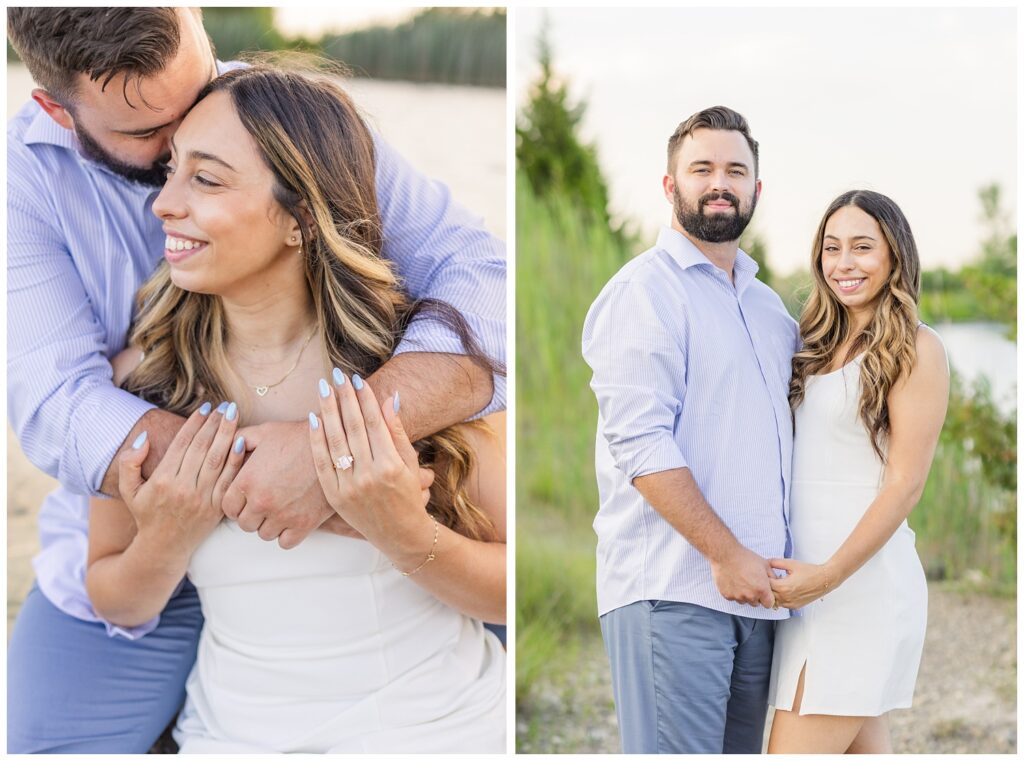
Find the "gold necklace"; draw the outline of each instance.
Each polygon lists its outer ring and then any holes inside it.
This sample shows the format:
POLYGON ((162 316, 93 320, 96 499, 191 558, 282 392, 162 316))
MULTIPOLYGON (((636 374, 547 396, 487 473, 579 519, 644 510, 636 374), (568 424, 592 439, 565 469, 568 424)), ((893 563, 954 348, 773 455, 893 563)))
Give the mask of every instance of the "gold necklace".
POLYGON ((316 333, 319 326, 316 325, 301 347, 291 368, 276 382, 271 384, 261 385, 246 384, 254 389, 259 398, 265 396, 271 388, 281 384, 296 368, 306 347, 316 333))

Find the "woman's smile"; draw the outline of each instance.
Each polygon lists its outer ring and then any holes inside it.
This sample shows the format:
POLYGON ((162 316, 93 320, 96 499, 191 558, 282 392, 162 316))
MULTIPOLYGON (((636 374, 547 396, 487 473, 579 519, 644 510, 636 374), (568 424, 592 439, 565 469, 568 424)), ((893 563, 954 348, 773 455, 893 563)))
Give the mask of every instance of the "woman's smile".
POLYGON ((174 264, 179 263, 202 250, 206 248, 207 242, 184 236, 178 233, 167 232, 165 239, 165 247, 164 254, 169 263, 174 264))
POLYGON ((838 285, 840 291, 845 294, 855 293, 865 282, 866 278, 862 277, 860 278, 848 278, 836 279, 834 280, 838 285))

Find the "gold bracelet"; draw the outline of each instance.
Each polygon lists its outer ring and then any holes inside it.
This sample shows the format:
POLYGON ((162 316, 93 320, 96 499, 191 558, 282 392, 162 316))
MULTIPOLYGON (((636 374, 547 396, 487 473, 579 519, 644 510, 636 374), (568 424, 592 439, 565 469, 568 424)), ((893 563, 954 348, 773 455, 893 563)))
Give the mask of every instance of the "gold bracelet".
MULTIPOLYGON (((428 513, 434 524, 434 535, 431 548, 425 560, 418 566, 414 569, 408 572, 404 572, 400 571, 401 575, 405 577, 411 576, 421 570, 428 563, 435 559, 435 551, 439 535, 439 525, 435 517, 428 513)), ((392 564, 396 571, 400 569, 394 564, 392 564)))

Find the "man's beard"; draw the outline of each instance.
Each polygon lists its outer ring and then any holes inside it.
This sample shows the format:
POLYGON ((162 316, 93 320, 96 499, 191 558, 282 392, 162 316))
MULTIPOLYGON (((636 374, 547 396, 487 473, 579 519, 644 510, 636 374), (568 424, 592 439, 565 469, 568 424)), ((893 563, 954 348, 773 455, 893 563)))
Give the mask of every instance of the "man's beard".
POLYGON ((751 197, 749 208, 746 214, 742 213, 739 200, 736 196, 728 192, 711 192, 700 197, 695 208, 688 208, 681 195, 677 184, 673 192, 673 211, 682 228, 699 240, 710 243, 718 243, 738 240, 749 223, 756 207, 757 198, 755 192, 751 197), (725 200, 731 203, 736 212, 732 215, 721 213, 705 214, 705 204, 717 200, 725 200))
POLYGON ((170 160, 170 155, 163 157, 155 164, 147 168, 141 168, 121 161, 115 158, 99 145, 76 121, 74 125, 75 132, 80 144, 82 153, 91 160, 105 167, 116 174, 129 180, 153 187, 162 187, 166 179, 166 171, 164 164, 170 160))

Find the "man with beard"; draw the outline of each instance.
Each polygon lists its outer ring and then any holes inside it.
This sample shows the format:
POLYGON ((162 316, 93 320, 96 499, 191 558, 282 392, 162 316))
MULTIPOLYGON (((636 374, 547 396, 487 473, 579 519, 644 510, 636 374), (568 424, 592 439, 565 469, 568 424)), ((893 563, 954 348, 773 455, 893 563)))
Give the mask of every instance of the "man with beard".
MULTIPOLYGON (((148 476, 184 421, 113 386, 109 359, 124 348, 136 291, 161 261, 166 236, 151 206, 163 183, 172 135, 206 83, 232 65, 217 61, 197 8, 9 8, 7 34, 39 86, 8 126, 8 406, 11 423, 29 460, 62 483, 39 510, 41 551, 33 563, 37 582, 19 611, 8 650, 8 752, 144 753, 180 707, 203 621, 195 589, 186 580, 158 618, 127 631, 96 617, 84 588, 88 495, 118 494, 116 455, 145 431, 152 447, 144 470, 148 476)), ((385 252, 413 298, 441 298, 460 310, 485 351, 500 364, 504 358, 504 246, 451 200, 447 188, 418 174, 379 137, 374 144, 385 252)), ((323 497, 312 462, 306 422, 255 425, 242 430, 249 455, 220 505, 240 527, 292 548, 320 526, 346 534, 323 497)), ((456 333, 430 320, 411 324, 394 356, 367 380, 381 399, 401 391, 403 425, 414 438, 504 407, 504 379, 470 362, 456 333)), ((261 347, 268 363, 288 361, 301 349, 291 346, 261 347)))
POLYGON ((787 398, 791 358, 797 346, 798 330, 776 293, 755 278, 759 266, 737 246, 761 193, 757 146, 743 117, 728 108, 714 107, 692 115, 670 137, 664 193, 673 206, 672 226, 661 229, 656 245, 627 264, 607 283, 588 313, 583 332, 583 355, 593 371, 591 386, 600 404, 595 458, 601 505, 593 525, 598 536, 597 592, 601 627, 609 657, 623 753, 760 753, 766 713, 775 621, 790 614, 775 607, 767 558, 789 555, 787 512, 792 441, 791 416, 787 398))

